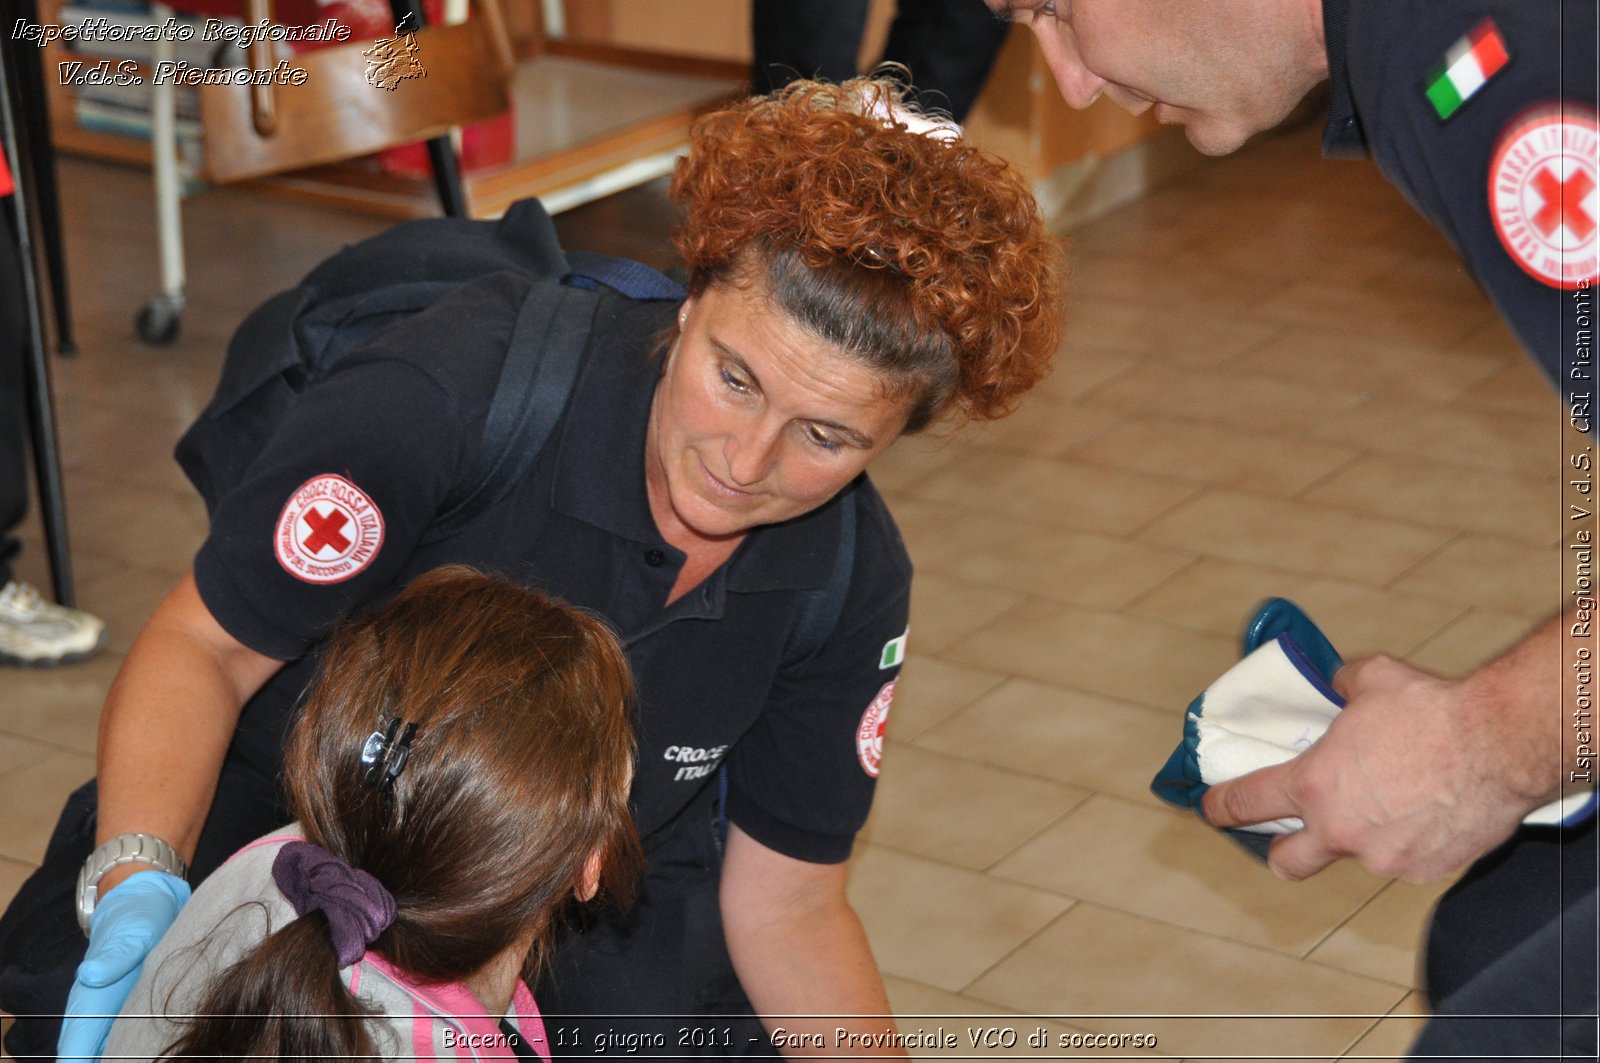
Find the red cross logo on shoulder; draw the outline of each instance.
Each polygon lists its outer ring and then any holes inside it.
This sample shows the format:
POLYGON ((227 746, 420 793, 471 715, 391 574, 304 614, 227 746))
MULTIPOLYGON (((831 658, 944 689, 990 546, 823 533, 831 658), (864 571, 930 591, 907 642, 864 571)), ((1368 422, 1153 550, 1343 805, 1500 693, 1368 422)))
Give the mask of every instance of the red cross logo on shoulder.
POLYGON ((876 778, 880 775, 887 722, 897 680, 891 680, 882 686, 863 714, 856 730, 856 741, 859 763, 868 776, 876 778))
POLYGON ((1600 126, 1593 111, 1566 110, 1546 107, 1517 119, 1503 132, 1489 169, 1488 204, 1501 244, 1524 271, 1549 286, 1571 289, 1600 278, 1600 138, 1600 126))
POLYGON ((307 551, 314 554, 329 548, 338 554, 349 548, 351 541, 340 532, 350 521, 350 517, 336 508, 324 513, 312 506, 302 518, 308 528, 312 528, 312 534, 301 542, 307 551))
POLYGON ((366 568, 377 555, 384 537, 384 520, 374 501, 346 477, 335 474, 324 474, 310 479, 293 493, 283 509, 275 527, 274 551, 281 568, 299 580, 316 584, 338 583, 351 578, 366 568))

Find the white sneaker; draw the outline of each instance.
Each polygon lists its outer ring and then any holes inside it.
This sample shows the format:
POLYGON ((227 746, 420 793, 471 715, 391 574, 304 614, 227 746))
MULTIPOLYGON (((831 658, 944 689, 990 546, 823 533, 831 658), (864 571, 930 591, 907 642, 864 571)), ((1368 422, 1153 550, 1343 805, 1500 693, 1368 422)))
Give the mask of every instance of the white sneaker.
POLYGON ((82 660, 99 651, 106 644, 107 634, 103 621, 87 613, 51 604, 31 585, 13 580, 0 589, 0 664, 48 667, 82 660))

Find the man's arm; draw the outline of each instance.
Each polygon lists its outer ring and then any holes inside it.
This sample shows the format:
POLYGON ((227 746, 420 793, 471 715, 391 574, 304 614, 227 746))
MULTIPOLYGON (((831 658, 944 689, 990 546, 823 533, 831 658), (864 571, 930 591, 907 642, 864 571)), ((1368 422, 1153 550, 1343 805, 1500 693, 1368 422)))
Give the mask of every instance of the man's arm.
MULTIPOLYGON (((883 983, 864 931, 845 894, 846 864, 812 864, 779 854, 731 826, 719 895, 727 944, 738 978, 770 1033, 776 1027, 803 1034, 821 1034, 826 1048, 780 1046, 785 1055, 850 1054, 833 1043, 836 1028, 880 1036, 893 1027, 883 983), (886 1018, 849 1018, 862 1015, 886 1018)), ((903 1050, 876 1046, 858 1050, 865 1056, 904 1056, 903 1050)))
POLYGON ((1206 818, 1219 828, 1294 816, 1305 821, 1305 829, 1273 841, 1268 862, 1276 874, 1293 881, 1309 877, 1339 858, 1354 857, 1372 873, 1422 882, 1448 875, 1505 840, 1529 812, 1559 796, 1577 763, 1578 750, 1562 700, 1563 636, 1572 620, 1560 616, 1542 625, 1507 652, 1460 680, 1446 680, 1384 656, 1353 661, 1338 672, 1333 685, 1348 702, 1321 740, 1294 760, 1212 787, 1203 801, 1206 818))
MULTIPOLYGON (((283 663, 248 649, 222 629, 200 598, 191 573, 161 602, 134 642, 110 690, 100 723, 97 762, 99 786, 98 842, 135 830, 164 839, 186 860, 192 859, 243 704, 281 667, 283 663)), ((101 896, 127 876, 149 867, 131 863, 113 869, 100 881, 101 896)))

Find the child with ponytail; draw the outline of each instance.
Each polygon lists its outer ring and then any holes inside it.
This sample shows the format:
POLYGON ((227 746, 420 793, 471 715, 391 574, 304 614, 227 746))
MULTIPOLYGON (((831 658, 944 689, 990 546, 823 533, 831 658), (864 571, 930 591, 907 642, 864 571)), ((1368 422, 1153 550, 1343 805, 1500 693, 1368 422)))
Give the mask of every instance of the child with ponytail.
POLYGON ((538 592, 455 566, 420 577, 389 604, 347 623, 334 635, 286 751, 285 786, 298 822, 246 847, 205 882, 151 956, 110 1037, 105 1058, 489 1059, 548 1058, 542 1024, 526 984, 537 971, 555 918, 573 900, 628 899, 639 869, 637 842, 627 804, 632 772, 631 682, 623 653, 603 623, 538 592))

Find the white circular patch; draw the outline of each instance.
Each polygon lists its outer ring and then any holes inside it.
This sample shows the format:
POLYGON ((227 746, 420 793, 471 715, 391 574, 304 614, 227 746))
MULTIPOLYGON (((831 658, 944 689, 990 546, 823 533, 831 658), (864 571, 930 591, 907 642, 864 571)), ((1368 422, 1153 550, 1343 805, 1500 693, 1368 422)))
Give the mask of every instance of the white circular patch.
POLYGON ((380 511, 371 498, 348 480, 336 474, 325 474, 312 478, 294 492, 279 517, 274 536, 274 551, 279 564, 291 575, 307 583, 328 584, 348 580, 366 568, 376 556, 384 538, 384 522, 380 511))
POLYGON ((882 761, 885 731, 897 679, 884 684, 865 711, 857 728, 856 737, 858 756, 863 769, 873 779, 879 776, 882 761))
POLYGON ((1516 122, 1503 133, 1489 169, 1488 201, 1498 236, 1508 253, 1525 271, 1544 284, 1571 290, 1600 276, 1600 149, 1600 127, 1593 113, 1559 113, 1543 110, 1516 122))

